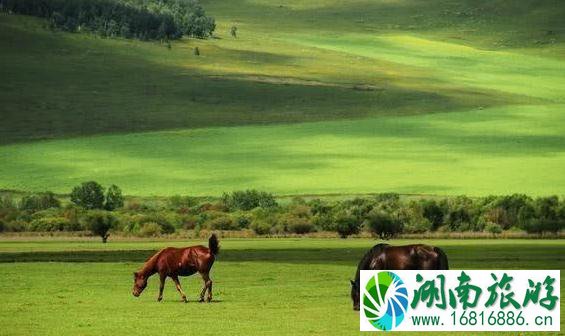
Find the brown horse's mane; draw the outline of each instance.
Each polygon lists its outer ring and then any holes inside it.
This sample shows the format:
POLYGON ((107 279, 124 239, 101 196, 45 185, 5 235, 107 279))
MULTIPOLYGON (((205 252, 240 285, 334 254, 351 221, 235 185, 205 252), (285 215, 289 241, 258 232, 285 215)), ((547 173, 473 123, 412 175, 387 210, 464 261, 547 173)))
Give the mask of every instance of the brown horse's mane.
POLYGON ((155 270, 157 262, 158 261, 160 256, 165 249, 161 249, 160 251, 147 259, 143 266, 137 273, 142 274, 140 275, 148 276, 153 274, 156 272, 155 270))

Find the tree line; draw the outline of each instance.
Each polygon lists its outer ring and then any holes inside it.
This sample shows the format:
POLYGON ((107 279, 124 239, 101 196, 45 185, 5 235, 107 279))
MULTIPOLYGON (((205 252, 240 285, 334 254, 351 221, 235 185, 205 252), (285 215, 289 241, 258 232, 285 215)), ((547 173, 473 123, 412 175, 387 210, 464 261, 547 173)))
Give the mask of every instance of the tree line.
POLYGON ((71 0, 0 0, 0 10, 5 12, 47 18, 52 28, 70 32, 80 32, 85 31, 108 37, 136 38, 142 40, 171 40, 178 39, 184 36, 203 38, 210 37, 215 29, 215 19, 206 15, 204 10, 197 0, 71 0))
POLYGON ((295 198, 282 204, 271 193, 254 190, 245 190, 226 193, 219 199, 202 199, 186 196, 174 196, 162 201, 125 200, 119 187, 112 185, 107 190, 93 180, 74 187, 65 205, 55 194, 49 192, 24 196, 15 201, 8 193, 0 198, 0 231, 89 231, 106 241, 109 232, 114 231, 129 235, 144 236, 154 236, 173 233, 178 230, 250 230, 260 235, 273 235, 289 233, 302 234, 319 231, 337 232, 343 238, 365 231, 386 240, 400 234, 422 234, 432 232, 487 232, 496 234, 506 231, 524 231, 529 233, 558 232, 565 229, 565 199, 554 196, 532 198, 521 194, 472 198, 464 196, 415 198, 404 198, 394 192, 350 199, 336 200, 295 198))

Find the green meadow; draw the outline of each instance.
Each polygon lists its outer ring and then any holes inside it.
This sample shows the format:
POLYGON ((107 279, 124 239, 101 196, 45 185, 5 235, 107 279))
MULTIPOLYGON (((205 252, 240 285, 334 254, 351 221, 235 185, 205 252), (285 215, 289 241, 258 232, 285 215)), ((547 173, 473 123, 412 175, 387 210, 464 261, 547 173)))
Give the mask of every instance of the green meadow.
POLYGON ((73 186, 85 180, 118 185, 129 195, 218 195, 226 191, 249 188, 265 189, 280 195, 385 192, 452 195, 459 194, 477 195, 519 193, 535 195, 564 194, 565 177, 565 47, 564 5, 558 1, 487 1, 437 0, 426 2, 407 0, 367 1, 279 1, 242 0, 236 1, 202 1, 205 8, 218 22, 215 38, 205 40, 185 39, 173 42, 171 49, 157 42, 101 38, 93 35, 50 31, 43 19, 0 14, 0 47, 3 65, 0 69, 0 189, 68 193, 73 186), (228 34, 232 24, 238 27, 237 39, 228 34), (194 46, 200 49, 200 56, 193 55, 194 46))
MULTIPOLYGON (((165 246, 184 246, 203 242, 195 241, 111 241, 103 246, 98 240, 66 241, 44 238, 32 241, 3 239, 0 243, 0 292, 2 296, 0 319, 3 335, 43 335, 78 334, 100 335, 133 333, 141 335, 152 335, 156 333, 199 335, 216 335, 219 331, 233 335, 293 335, 302 334, 321 335, 354 334, 359 328, 359 313, 353 311, 349 295, 349 279, 354 275, 357 263, 366 250, 377 242, 364 239, 345 240, 297 239, 234 239, 222 241, 222 249, 211 275, 214 282, 214 301, 209 304, 196 302, 202 283, 197 276, 180 279, 190 303, 183 304, 171 281, 166 284, 163 302, 157 303, 158 279, 152 278, 140 299, 131 295, 132 275, 153 252, 165 246)), ((565 246, 561 240, 435 240, 427 242, 441 247, 448 253, 451 269, 565 269, 565 246)), ((394 244, 415 243, 412 241, 398 240, 394 244)), ((561 296, 565 292, 562 279, 561 296)), ((561 311, 565 308, 561 300, 561 311)))

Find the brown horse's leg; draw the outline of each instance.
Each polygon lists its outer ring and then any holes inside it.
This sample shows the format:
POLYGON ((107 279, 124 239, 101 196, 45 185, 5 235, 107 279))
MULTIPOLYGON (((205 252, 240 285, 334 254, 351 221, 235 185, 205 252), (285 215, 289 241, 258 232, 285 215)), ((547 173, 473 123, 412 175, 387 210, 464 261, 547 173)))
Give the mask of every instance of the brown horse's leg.
POLYGON ((175 284, 177 289, 181 295, 182 299, 184 302, 188 302, 186 296, 181 287, 180 282, 177 276, 173 276, 171 277, 175 284))
POLYGON ((166 275, 160 275, 160 280, 159 295, 157 301, 159 301, 160 302, 163 298, 163 293, 166 277, 166 275))
POLYGON ((212 299, 212 281, 209 276, 208 272, 204 273, 201 273, 203 279, 204 285, 200 295, 200 302, 203 302, 206 291, 208 291, 207 301, 210 302, 212 299))
POLYGON ((211 302, 212 300, 212 285, 213 283, 211 279, 209 280, 208 281, 208 291, 207 302, 211 302))

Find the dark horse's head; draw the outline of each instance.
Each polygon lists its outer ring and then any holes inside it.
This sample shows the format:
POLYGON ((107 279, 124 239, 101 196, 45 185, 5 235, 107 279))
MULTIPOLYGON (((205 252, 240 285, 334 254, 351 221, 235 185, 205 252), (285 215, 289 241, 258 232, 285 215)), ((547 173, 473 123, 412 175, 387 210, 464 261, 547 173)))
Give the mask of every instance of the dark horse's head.
POLYGON ((132 294, 136 297, 139 297, 147 285, 147 277, 146 277, 138 272, 134 272, 134 282, 132 294))
POLYGON ((351 296, 353 303, 353 309, 357 311, 361 310, 360 309, 360 291, 359 287, 360 287, 359 283, 359 279, 354 280, 350 280, 351 286, 351 296))
POLYGON ((386 244, 378 244, 368 251, 359 263, 355 278, 355 280, 351 280, 351 298, 353 302, 353 310, 360 310, 360 270, 445 270, 449 269, 447 257, 445 253, 439 248, 420 244, 416 245, 396 246, 390 246, 386 244))

